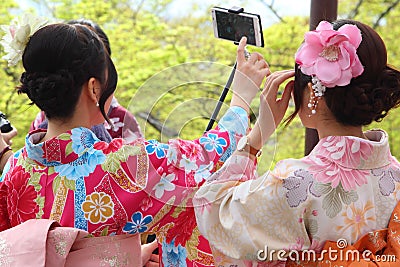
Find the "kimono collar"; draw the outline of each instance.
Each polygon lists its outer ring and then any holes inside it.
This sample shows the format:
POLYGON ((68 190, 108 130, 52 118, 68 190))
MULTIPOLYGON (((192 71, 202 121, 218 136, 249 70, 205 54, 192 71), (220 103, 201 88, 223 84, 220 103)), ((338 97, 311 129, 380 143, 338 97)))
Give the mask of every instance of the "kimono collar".
POLYGON ((352 136, 329 136, 321 139, 312 151, 308 157, 314 160, 332 161, 332 163, 337 164, 343 167, 351 169, 369 169, 380 168, 389 165, 391 161, 391 156, 388 141, 388 136, 386 132, 382 130, 372 130, 364 133, 369 140, 352 136))
POLYGON ((96 142, 100 141, 91 130, 83 127, 79 127, 63 133, 58 136, 44 142, 40 142, 47 130, 39 130, 29 133, 26 138, 26 151, 29 158, 45 166, 55 166, 68 163, 74 161, 87 152, 89 152, 94 149, 93 147, 96 142))

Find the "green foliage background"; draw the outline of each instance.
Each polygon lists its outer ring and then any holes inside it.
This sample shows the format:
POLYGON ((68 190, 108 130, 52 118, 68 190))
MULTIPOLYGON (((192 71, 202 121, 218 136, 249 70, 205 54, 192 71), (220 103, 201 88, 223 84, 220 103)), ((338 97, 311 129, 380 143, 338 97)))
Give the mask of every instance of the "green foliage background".
MULTIPOLYGON (((14 15, 23 12, 37 13, 44 10, 48 16, 61 21, 82 18, 91 19, 101 25, 110 39, 113 59, 119 74, 119 81, 116 95, 120 103, 128 108, 136 115, 150 111, 152 116, 177 133, 181 138, 190 139, 200 136, 205 128, 214 105, 209 99, 217 99, 230 72, 229 66, 234 64, 236 47, 229 42, 218 40, 213 37, 210 15, 208 11, 201 15, 194 16, 192 12, 178 18, 167 18, 163 12, 174 0, 148 0, 144 1, 116 0, 35 0, 37 8, 24 11, 15 1, 3 0, 0 9, 0 24, 8 24, 14 15), (156 104, 131 99, 138 90, 147 86, 171 88, 157 100, 156 104), (181 73, 174 73, 175 67, 187 64, 185 76, 196 82, 186 83, 179 82, 181 73), (222 66, 215 69, 205 70, 210 62, 222 66), (155 76, 163 79, 152 79, 155 76), (192 99, 200 99, 196 103, 192 99), (161 73, 166 75, 157 76, 161 73)), ((399 1, 391 0, 366 0, 362 1, 342 0, 339 3, 339 17, 357 19, 374 26, 386 42, 390 63, 395 66, 400 66, 400 52, 397 45, 397 39, 400 34, 400 12, 399 1)), ((283 20, 264 29, 265 48, 251 48, 251 51, 257 51, 263 54, 273 70, 292 68, 294 54, 308 29, 309 17, 284 17, 283 20)), ((13 139, 14 149, 24 146, 24 139, 31 123, 38 111, 37 107, 29 105, 29 101, 25 95, 17 95, 15 91, 23 66, 8 67, 5 61, 0 60, 0 110, 6 113, 11 122, 19 130, 19 135, 13 139)), ((261 161, 260 171, 264 171, 281 159, 291 157, 298 158, 304 154, 304 129, 297 118, 287 129, 280 128, 264 148, 264 155, 261 161)), ((384 128, 390 135, 392 152, 395 156, 400 157, 400 138, 398 134, 400 125, 399 110, 394 110, 380 124, 374 123, 369 128, 384 128)), ((155 128, 139 118, 145 137, 165 140, 171 137, 163 135, 155 128)), ((214 5, 229 6, 229 1, 220 1, 214 5)), ((258 100, 253 103, 254 113, 257 114, 258 100)), ((192 10, 201 10, 194 6, 192 10)), ((1 47, 0 56, 4 53, 1 47)), ((242 1, 245 7, 247 1, 242 1)), ((266 3, 270 1, 259 1, 266 3)))

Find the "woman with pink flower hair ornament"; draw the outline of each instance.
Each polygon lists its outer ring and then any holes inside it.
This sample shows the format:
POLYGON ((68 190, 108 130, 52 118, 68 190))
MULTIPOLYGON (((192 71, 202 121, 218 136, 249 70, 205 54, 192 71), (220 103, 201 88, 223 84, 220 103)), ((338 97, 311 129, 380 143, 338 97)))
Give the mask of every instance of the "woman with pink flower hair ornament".
POLYGON ((351 245, 367 232, 387 227, 391 214, 399 199, 397 189, 400 185, 400 164, 390 153, 388 134, 382 130, 374 130, 363 132, 362 127, 368 125, 373 121, 381 121, 391 109, 400 105, 400 72, 387 64, 387 54, 384 42, 372 28, 360 22, 348 20, 339 20, 332 23, 322 21, 314 31, 307 32, 304 39, 295 56, 295 70, 276 71, 268 77, 261 98, 259 117, 254 128, 238 142, 237 152, 205 183, 196 194, 194 200, 197 221, 200 232, 207 238, 213 249, 216 265, 256 266, 261 263, 270 266, 289 266, 288 260, 297 261, 302 267, 302 251, 311 253, 309 261, 318 264, 310 251, 320 253, 327 240, 343 240, 351 245), (292 93, 296 109, 286 120, 287 124, 298 114, 305 127, 317 129, 320 141, 309 155, 300 159, 288 159, 278 162, 274 169, 258 177, 256 171, 256 156, 283 118, 292 93), (281 98, 277 98, 278 87, 293 76, 295 80, 287 82, 281 98))

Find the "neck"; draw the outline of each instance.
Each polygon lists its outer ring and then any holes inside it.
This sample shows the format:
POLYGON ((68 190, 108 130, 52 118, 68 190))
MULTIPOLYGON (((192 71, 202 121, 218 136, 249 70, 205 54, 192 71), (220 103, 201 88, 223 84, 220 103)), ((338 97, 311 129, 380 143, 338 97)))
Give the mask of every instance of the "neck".
POLYGON ((73 120, 61 120, 53 119, 48 121, 48 126, 47 131, 45 135, 42 139, 41 142, 51 139, 74 128, 81 127, 91 128, 90 127, 90 125, 86 123, 78 122, 72 119, 73 120))
POLYGON ((361 126, 346 126, 340 123, 333 119, 325 119, 327 120, 322 120, 317 127, 318 134, 320 139, 329 136, 352 136, 359 137, 365 139, 367 139, 364 134, 361 126))

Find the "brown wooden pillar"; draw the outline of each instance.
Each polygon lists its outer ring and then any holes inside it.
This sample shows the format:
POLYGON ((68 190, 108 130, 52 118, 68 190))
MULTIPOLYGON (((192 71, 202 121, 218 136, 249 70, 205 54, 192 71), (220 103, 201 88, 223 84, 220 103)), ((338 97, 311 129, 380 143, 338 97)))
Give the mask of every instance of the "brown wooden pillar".
MULTIPOLYGON (((324 20, 329 21, 333 21, 337 19, 338 0, 311 0, 310 17, 310 30, 314 30, 316 28, 320 21, 324 20)), ((305 155, 308 155, 317 143, 319 139, 318 138, 317 130, 306 128, 305 139, 305 155)))

